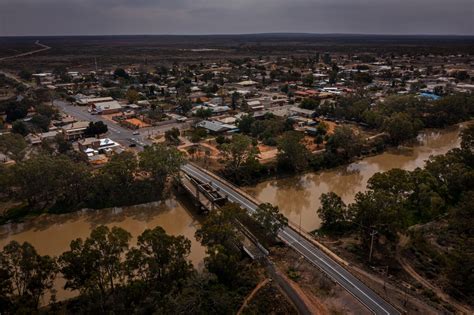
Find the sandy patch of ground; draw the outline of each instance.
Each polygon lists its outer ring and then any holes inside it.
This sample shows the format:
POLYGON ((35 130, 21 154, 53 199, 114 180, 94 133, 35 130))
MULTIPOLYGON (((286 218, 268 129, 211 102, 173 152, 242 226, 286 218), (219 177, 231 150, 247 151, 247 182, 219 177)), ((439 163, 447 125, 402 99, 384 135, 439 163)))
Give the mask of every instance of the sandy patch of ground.
POLYGON ((139 128, 144 128, 152 126, 148 124, 147 124, 141 120, 136 118, 129 118, 131 119, 127 119, 124 121, 130 124, 138 127, 139 128))
POLYGON ((327 129, 327 134, 331 135, 333 134, 335 129, 335 128, 339 125, 334 122, 326 120, 319 119, 317 120, 321 123, 325 123, 326 124, 328 128, 327 129))
POLYGON ((273 147, 262 144, 258 144, 258 146, 257 146, 260 152, 259 157, 259 161, 262 162, 267 162, 275 159, 277 155, 278 151, 276 147, 273 147))

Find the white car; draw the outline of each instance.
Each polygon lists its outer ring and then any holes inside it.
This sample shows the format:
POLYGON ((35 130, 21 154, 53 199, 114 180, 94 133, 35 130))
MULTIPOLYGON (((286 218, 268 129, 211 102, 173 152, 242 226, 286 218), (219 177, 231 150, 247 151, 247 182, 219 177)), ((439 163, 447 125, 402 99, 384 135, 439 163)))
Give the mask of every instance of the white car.
POLYGON ((135 131, 131 134, 136 135, 140 135, 140 132, 139 131, 135 131))

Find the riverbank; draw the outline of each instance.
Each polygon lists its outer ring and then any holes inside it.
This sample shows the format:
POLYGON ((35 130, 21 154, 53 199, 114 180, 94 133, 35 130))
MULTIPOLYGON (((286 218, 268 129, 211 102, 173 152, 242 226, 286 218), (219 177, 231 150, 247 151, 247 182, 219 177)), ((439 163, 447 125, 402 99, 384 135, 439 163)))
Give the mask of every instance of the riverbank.
POLYGON ((288 176, 269 179, 252 186, 248 186, 244 188, 250 195, 263 202, 269 202, 279 207, 286 217, 296 225, 307 231, 312 231, 320 227, 320 221, 316 212, 320 205, 319 197, 324 193, 334 192, 341 196, 344 202, 348 203, 352 202, 358 192, 365 191, 368 180, 377 172, 384 172, 394 168, 410 170, 423 166, 425 162, 430 156, 443 154, 460 145, 459 137, 463 124, 459 124, 442 130, 431 129, 423 131, 418 138, 420 143, 398 148, 390 148, 380 154, 363 158, 349 164, 326 170, 307 172, 288 176))
MULTIPOLYGON (((195 239, 194 235, 199 225, 198 221, 181 201, 175 198, 171 198, 163 202, 158 202, 128 207, 120 207, 98 210, 83 210, 71 213, 54 215, 46 214, 25 221, 21 223, 11 223, 0 226, 0 249, 13 240, 31 243, 41 255, 58 256, 69 248, 70 242, 75 239, 88 237, 92 229, 100 225, 121 227, 131 233, 132 237, 131 245, 135 244, 137 236, 145 230, 160 226, 170 235, 183 235, 191 241, 191 253, 188 258, 198 270, 202 270, 205 253, 205 248, 195 239)), ((63 300, 76 296, 77 292, 63 290, 64 280, 60 277, 56 279, 57 300, 63 300)))
MULTIPOLYGON (((348 165, 329 170, 306 173, 280 179, 268 180, 251 187, 243 187, 247 192, 259 200, 277 205, 290 221, 308 231, 318 228, 320 223, 316 211, 319 206, 319 198, 322 193, 333 191, 339 194, 347 202, 352 201, 356 193, 365 189, 368 179, 377 172, 386 171, 392 168, 414 169, 423 165, 425 160, 431 155, 443 154, 459 145, 460 128, 455 126, 444 130, 434 130, 424 131, 420 137, 421 143, 412 147, 389 150, 379 155, 368 157, 348 165)), ((188 205, 175 197, 171 197, 165 201, 129 207, 120 207, 98 210, 83 210, 66 214, 44 214, 34 218, 30 218, 21 223, 10 223, 0 227, 0 249, 12 240, 29 242, 43 255, 57 256, 68 249, 70 241, 79 237, 86 238, 96 225, 119 226, 129 231, 134 238, 147 228, 162 226, 168 234, 183 235, 191 240, 191 252, 190 259, 198 269, 202 266, 205 250, 195 239, 194 234, 199 223, 194 214, 190 212, 188 205)), ((75 295, 71 292, 62 290, 63 279, 58 279, 58 299, 65 299, 75 295)))

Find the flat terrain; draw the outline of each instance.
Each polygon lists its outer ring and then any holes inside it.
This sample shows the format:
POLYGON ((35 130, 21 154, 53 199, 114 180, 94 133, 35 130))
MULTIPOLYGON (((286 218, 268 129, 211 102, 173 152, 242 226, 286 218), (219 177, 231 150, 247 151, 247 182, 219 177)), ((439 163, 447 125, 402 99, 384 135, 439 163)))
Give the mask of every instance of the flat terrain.
POLYGON ((192 63, 209 60, 215 61, 249 57, 264 56, 313 55, 318 52, 345 53, 382 53, 387 52, 403 54, 423 53, 430 54, 451 54, 453 50, 460 54, 474 54, 474 36, 396 36, 316 34, 257 34, 253 35, 167 36, 162 35, 152 36, 90 36, 60 37, 0 37, 0 58, 23 53, 37 49, 36 40, 52 49, 29 56, 25 56, 13 62, 9 61, 0 62, 0 68, 17 69, 26 67, 39 70, 48 70, 62 64, 75 69, 94 69, 96 60, 100 67, 136 64, 152 66, 159 64, 171 64, 175 62, 188 62, 192 63))

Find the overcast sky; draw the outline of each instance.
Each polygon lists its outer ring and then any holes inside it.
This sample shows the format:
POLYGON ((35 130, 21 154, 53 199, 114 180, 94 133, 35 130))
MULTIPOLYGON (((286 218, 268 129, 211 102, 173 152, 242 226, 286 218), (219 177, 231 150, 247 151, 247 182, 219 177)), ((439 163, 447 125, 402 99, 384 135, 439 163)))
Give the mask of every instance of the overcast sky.
POLYGON ((388 34, 447 34, 474 35, 474 0, 0 0, 0 36, 29 35, 95 35, 118 34, 231 34, 277 32, 343 33, 388 34))

